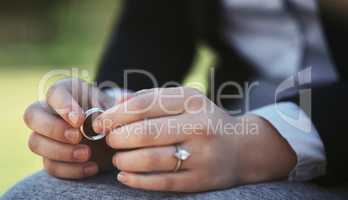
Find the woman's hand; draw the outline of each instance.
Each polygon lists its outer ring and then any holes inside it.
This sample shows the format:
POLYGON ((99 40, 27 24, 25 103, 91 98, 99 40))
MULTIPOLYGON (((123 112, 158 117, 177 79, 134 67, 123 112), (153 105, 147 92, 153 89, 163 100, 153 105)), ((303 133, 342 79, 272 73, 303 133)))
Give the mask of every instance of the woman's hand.
POLYGON ((115 154, 112 160, 114 165, 121 171, 118 175, 118 180, 122 183, 131 187, 150 190, 163 191, 194 192, 225 188, 238 185, 285 178, 296 163, 296 157, 290 147, 279 135, 274 128, 264 120, 255 116, 244 116, 237 118, 230 116, 197 91, 190 88, 177 87, 173 88, 155 89, 138 92, 133 97, 100 115, 94 122, 94 130, 108 132, 107 141, 108 145, 115 149, 122 150, 115 154), (183 162, 180 171, 173 172, 178 160, 173 156, 176 150, 175 146, 177 144, 191 154, 189 158, 183 162))
POLYGON ((48 90, 46 101, 36 102, 29 106, 26 110, 24 115, 24 119, 28 127, 33 131, 29 140, 29 148, 36 154, 42 157, 45 169, 52 175, 60 178, 77 179, 95 175, 98 171, 111 167, 111 159, 112 153, 105 143, 100 142, 94 143, 89 143, 83 140, 79 128, 84 120, 84 109, 91 106, 104 107, 113 100, 103 94, 96 88, 90 86, 86 83, 77 79, 65 79, 56 83, 48 90), (92 156, 96 159, 91 159, 92 156))

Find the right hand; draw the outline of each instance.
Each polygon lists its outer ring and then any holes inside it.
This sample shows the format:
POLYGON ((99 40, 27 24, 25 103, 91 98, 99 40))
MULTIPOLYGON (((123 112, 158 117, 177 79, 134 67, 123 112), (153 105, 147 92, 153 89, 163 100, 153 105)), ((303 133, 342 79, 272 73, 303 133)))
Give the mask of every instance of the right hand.
POLYGON ((26 110, 24 116, 24 120, 27 126, 33 131, 29 139, 28 145, 31 151, 43 158, 43 164, 48 173, 59 178, 78 179, 96 175, 100 170, 105 170, 112 166, 111 159, 114 152, 106 145, 104 140, 93 143, 83 139, 79 129, 84 120, 84 110, 91 106, 104 108, 112 106, 115 101, 110 97, 104 94, 97 88, 93 87, 82 81, 77 79, 67 79, 56 82, 48 91, 46 97, 46 101, 40 101, 32 103, 26 110))

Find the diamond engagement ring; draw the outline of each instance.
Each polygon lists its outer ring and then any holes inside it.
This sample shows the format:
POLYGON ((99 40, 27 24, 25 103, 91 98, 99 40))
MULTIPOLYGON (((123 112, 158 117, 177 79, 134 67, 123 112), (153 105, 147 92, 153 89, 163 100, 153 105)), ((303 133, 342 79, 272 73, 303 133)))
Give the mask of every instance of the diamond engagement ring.
POLYGON ((95 107, 90 109, 85 112, 85 120, 83 124, 81 125, 80 130, 83 136, 87 139, 93 141, 95 141, 103 139, 106 136, 103 134, 95 133, 92 127, 92 119, 93 115, 98 113, 100 114, 104 112, 104 110, 95 107))
POLYGON ((174 171, 175 172, 179 171, 181 168, 183 161, 187 160, 191 155, 189 152, 184 149, 179 146, 181 145, 175 145, 176 151, 174 154, 174 157, 177 158, 177 161, 174 171))

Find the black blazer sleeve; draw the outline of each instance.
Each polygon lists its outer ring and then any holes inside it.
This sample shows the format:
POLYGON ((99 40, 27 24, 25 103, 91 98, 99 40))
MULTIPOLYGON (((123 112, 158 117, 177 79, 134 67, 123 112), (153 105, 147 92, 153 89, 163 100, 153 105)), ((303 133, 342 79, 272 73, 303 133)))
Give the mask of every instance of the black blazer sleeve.
POLYGON ((348 119, 347 115, 348 111, 348 84, 343 82, 328 86, 317 88, 312 88, 312 114, 311 112, 312 121, 317 129, 324 144, 327 160, 327 174, 319 179, 320 182, 326 184, 338 184, 348 180, 348 148, 347 144, 348 136, 348 127, 347 129, 348 119))
POLYGON ((159 0, 125 0, 124 7, 121 18, 112 35, 109 44, 103 57, 97 75, 97 82, 110 81, 114 82, 120 87, 128 87, 126 89, 137 90, 156 87, 149 78, 144 75, 137 75, 133 74, 128 77, 127 85, 125 85, 124 72, 128 69, 144 70, 152 74, 158 82, 158 86, 162 86, 166 81, 182 81, 192 63, 195 47, 195 43, 189 18, 189 0, 183 0, 167 1, 159 0))
MULTIPOLYGON (((327 158, 327 174, 319 179, 318 181, 324 184, 337 184, 348 181, 348 118, 348 84, 347 80, 348 74, 348 59, 347 55, 348 33, 348 26, 347 19, 340 18, 333 13, 327 12, 325 8, 320 4, 320 16, 322 23, 323 29, 332 58, 340 77, 339 81, 330 85, 317 87, 313 86, 312 88, 312 112, 311 114, 312 120, 319 133, 324 144, 327 158)), ((295 97, 290 100, 297 102, 295 97)))

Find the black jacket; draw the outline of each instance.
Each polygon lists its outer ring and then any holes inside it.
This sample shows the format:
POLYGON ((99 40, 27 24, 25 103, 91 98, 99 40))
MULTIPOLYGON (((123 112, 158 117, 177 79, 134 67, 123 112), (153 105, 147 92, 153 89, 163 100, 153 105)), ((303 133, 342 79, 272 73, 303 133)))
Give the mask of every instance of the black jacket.
MULTIPOLYGON (((127 0, 120 21, 116 27, 102 61, 97 77, 98 82, 109 80, 114 82, 121 87, 125 87, 123 73, 125 69, 141 69, 151 72, 157 79, 160 86, 168 81, 182 81, 190 68, 193 61, 196 49, 199 43, 204 43, 213 48, 218 56, 215 83, 217 87, 222 83, 229 80, 240 81, 246 80, 254 75, 253 65, 243 58, 223 40, 219 33, 224 23, 222 19, 219 1, 215 0, 177 0, 173 1, 157 0, 127 0), (229 66, 239 66, 237 69, 229 66)), ((348 61, 346 49, 348 34, 348 22, 330 13, 320 6, 320 13, 325 35, 340 78, 339 82, 324 86, 310 86, 312 90, 312 120, 324 142, 328 164, 327 174, 319 180, 324 183, 338 183, 348 180, 348 149, 345 145, 348 138, 348 127, 345 126, 348 121, 348 86, 347 82, 348 70, 348 61)), ((129 76, 127 88, 133 90, 137 90, 154 87, 150 81, 142 76, 129 76)), ((295 96, 289 100, 297 102, 297 97, 295 96)))

